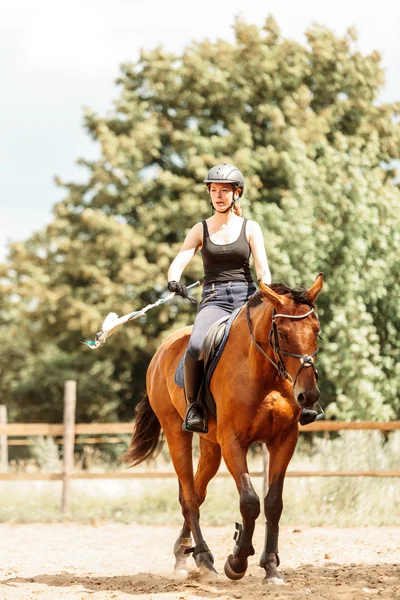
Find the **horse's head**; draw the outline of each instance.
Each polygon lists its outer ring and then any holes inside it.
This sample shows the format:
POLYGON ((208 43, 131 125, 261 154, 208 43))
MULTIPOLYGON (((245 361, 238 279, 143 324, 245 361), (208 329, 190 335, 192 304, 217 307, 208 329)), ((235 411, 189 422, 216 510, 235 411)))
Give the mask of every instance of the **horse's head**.
POLYGON ((318 401, 320 393, 317 383, 318 374, 314 364, 315 358, 318 351, 317 338, 320 329, 319 322, 314 310, 314 303, 323 286, 323 274, 320 273, 311 287, 307 290, 292 290, 286 286, 274 284, 270 287, 260 283, 261 291, 264 300, 268 300, 273 306, 271 327, 269 339, 279 373, 285 377, 293 384, 295 400, 299 407, 311 407, 318 401))

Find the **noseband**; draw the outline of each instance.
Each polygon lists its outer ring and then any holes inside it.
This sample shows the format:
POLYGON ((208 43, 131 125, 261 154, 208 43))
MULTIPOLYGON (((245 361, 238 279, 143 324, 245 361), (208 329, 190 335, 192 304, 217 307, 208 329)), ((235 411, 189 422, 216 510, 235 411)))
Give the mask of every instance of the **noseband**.
POLYGON ((298 316, 283 314, 277 314, 275 308, 273 308, 271 329, 268 336, 269 342, 277 358, 277 362, 271 359, 262 348, 255 339, 252 330, 250 315, 250 310, 249 303, 247 303, 246 312, 247 319, 250 335, 252 340, 260 351, 277 370, 279 374, 288 380, 290 384, 294 387, 298 377, 303 368, 312 367, 317 381, 318 379, 318 372, 314 365, 313 358, 318 352, 318 347, 311 355, 301 355, 285 351, 280 349, 279 344, 275 319, 279 318, 300 319, 304 319, 314 312, 314 308, 304 314, 298 316), (300 360, 300 365, 293 380, 287 370, 283 359, 281 355, 291 356, 300 360))

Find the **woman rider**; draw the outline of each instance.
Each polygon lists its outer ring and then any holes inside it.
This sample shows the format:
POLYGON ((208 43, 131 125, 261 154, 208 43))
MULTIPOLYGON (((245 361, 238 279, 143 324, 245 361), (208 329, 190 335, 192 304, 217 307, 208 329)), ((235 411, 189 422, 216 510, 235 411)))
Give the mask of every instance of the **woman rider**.
POLYGON ((168 273, 168 290, 186 298, 190 298, 186 286, 179 281, 182 273, 200 247, 204 269, 204 284, 201 301, 194 324, 184 364, 184 389, 188 408, 184 424, 185 430, 206 432, 206 423, 202 407, 196 401, 204 371, 203 361, 198 359, 206 333, 212 324, 222 317, 230 314, 237 308, 243 305, 256 290, 249 266, 249 258, 252 253, 257 279, 268 285, 272 282, 261 228, 256 222, 242 218, 239 200, 244 191, 244 179, 242 173, 231 164, 219 164, 209 171, 205 180, 214 214, 209 218, 196 224, 188 233, 178 254, 171 264, 168 273))

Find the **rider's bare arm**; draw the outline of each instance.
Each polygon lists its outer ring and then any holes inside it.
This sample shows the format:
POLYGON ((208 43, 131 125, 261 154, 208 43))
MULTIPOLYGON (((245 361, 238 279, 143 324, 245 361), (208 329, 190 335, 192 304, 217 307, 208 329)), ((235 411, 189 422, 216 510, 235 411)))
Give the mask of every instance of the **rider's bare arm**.
POLYGON ((265 247, 263 235, 261 228, 255 221, 248 221, 248 230, 249 242, 253 257, 255 270, 256 271, 257 279, 268 285, 271 283, 271 275, 268 263, 265 247))
POLYGON ((202 244, 203 232, 203 227, 202 223, 197 223, 188 233, 179 252, 171 264, 168 273, 168 281, 179 281, 182 273, 194 256, 199 248, 202 244))

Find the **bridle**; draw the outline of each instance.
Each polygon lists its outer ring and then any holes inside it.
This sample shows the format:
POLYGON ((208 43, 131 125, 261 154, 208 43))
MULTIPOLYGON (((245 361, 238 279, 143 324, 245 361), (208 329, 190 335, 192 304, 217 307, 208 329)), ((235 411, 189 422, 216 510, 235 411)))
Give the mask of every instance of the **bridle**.
POLYGON ((280 348, 277 333, 277 326, 275 320, 278 318, 303 319, 307 317, 314 312, 314 308, 303 314, 298 316, 279 313, 273 307, 272 318, 272 323, 268 338, 270 345, 273 349, 276 360, 271 359, 255 339, 253 334, 250 316, 250 306, 247 302, 246 311, 247 320, 251 338, 254 343, 261 352, 277 370, 279 374, 285 378, 294 387, 298 377, 303 368, 312 367, 317 381, 318 379, 318 372, 314 365, 313 359, 319 351, 318 347, 311 355, 302 355, 285 351, 280 348), (291 356, 300 360, 300 365, 293 380, 286 368, 282 355, 291 356))

